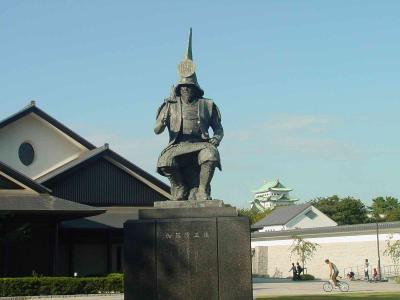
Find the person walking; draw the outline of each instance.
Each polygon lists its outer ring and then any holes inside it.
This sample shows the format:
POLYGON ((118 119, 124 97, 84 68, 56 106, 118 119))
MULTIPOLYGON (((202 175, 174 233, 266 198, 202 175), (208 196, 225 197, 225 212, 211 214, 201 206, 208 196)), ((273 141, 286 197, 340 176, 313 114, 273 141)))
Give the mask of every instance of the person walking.
POLYGON ((301 273, 305 270, 300 266, 299 262, 296 263, 297 273, 298 279, 301 280, 301 273))
POLYGON ((290 270, 288 271, 291 272, 292 270, 292 280, 297 280, 298 278, 297 271, 296 267, 294 263, 292 263, 292 266, 290 270))
POLYGON ((369 264, 368 259, 365 259, 364 268, 364 279, 368 281, 369 281, 369 264))

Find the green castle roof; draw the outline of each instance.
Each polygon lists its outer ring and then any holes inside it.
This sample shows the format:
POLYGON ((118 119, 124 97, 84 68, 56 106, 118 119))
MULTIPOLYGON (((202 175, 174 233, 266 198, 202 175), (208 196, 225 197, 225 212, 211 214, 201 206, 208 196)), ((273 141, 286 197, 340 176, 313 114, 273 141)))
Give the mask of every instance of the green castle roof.
POLYGON ((274 191, 278 191, 287 192, 292 191, 292 189, 286 187, 280 183, 279 179, 277 179, 273 181, 265 182, 263 186, 256 190, 252 192, 257 193, 265 192, 270 190, 274 191))

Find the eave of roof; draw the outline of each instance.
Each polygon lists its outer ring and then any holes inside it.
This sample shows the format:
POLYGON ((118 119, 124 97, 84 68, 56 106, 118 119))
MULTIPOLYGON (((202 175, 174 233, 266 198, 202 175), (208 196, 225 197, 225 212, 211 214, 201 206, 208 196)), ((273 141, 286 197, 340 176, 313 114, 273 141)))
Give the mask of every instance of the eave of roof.
POLYGON ((170 187, 155 177, 151 175, 134 164, 124 158, 109 148, 108 143, 103 146, 95 149, 82 155, 82 156, 52 171, 37 179, 36 181, 43 184, 49 184, 62 176, 66 176, 70 172, 77 170, 83 167, 88 163, 103 157, 110 159, 120 164, 139 176, 135 177, 140 180, 146 184, 151 183, 160 189, 160 193, 169 198, 170 196, 170 187))
POLYGON ((88 141, 49 115, 42 110, 37 107, 35 102, 33 100, 29 105, 20 111, 16 113, 1 121, 0 122, 0 129, 27 115, 33 113, 46 121, 77 142, 85 147, 90 150, 97 148, 88 141))
POLYGON ((52 196, 47 194, 29 195, 23 194, 19 195, 13 194, 8 195, 6 194, 0 194, 0 213, 11 213, 17 215, 42 215, 61 216, 65 219, 70 219, 101 214, 106 210, 99 208, 77 203, 52 196))
POLYGON ((69 221, 65 221, 60 225, 64 229, 72 230, 89 229, 122 229, 126 221, 131 220, 138 220, 139 216, 138 211, 144 208, 134 207, 101 207, 106 210, 105 213, 96 216, 81 218, 69 221))
POLYGON ((280 183, 279 179, 277 179, 275 180, 266 182, 259 188, 253 191, 253 193, 259 193, 266 192, 270 190, 276 189, 277 190, 290 191, 293 189, 288 189, 283 185, 280 183))
POLYGON ((51 190, 37 182, 36 182, 25 175, 21 173, 0 161, 0 171, 6 174, 22 184, 39 193, 51 193, 51 190))
MULTIPOLYGON (((365 224, 359 224, 347 225, 333 226, 310 228, 296 229, 277 231, 257 232, 253 232, 251 235, 252 241, 259 240, 272 240, 289 239, 294 236, 300 236, 310 238, 316 236, 327 235, 331 236, 338 235, 342 235, 346 233, 356 233, 361 234, 372 233, 376 233, 376 229, 377 227, 376 223, 369 223, 365 224)), ((390 222, 378 223, 379 228, 380 232, 394 232, 394 230, 400 231, 400 222, 390 222)))

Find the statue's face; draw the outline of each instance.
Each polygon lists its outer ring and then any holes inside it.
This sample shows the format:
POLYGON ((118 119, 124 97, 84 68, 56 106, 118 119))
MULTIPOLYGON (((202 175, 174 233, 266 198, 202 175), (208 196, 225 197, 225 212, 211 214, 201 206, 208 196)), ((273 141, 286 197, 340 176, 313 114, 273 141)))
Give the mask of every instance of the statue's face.
POLYGON ((190 85, 184 85, 180 87, 180 93, 182 97, 183 98, 189 101, 193 101, 191 100, 195 99, 196 93, 195 87, 194 87, 190 85))

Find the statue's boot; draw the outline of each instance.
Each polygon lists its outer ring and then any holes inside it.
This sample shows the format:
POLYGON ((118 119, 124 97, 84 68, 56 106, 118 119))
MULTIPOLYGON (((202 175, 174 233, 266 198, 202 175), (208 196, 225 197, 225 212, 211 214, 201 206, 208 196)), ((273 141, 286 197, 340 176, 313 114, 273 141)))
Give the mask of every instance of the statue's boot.
POLYGON ((197 193, 197 200, 211 200, 210 191, 211 190, 210 185, 211 181, 213 177, 216 165, 216 163, 212 161, 208 161, 201 164, 200 168, 199 181, 199 185, 197 193))
POLYGON ((185 200, 186 190, 183 179, 179 171, 174 169, 170 169, 169 171, 168 178, 170 180, 171 186, 172 196, 173 200, 185 200))
POLYGON ((177 169, 170 167, 163 167, 162 170, 163 174, 169 179, 171 186, 171 191, 172 199, 170 200, 185 200, 186 190, 182 176, 178 169, 177 169))

